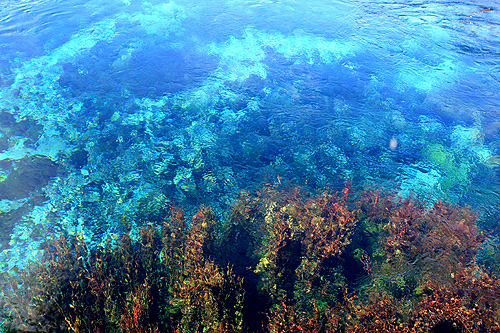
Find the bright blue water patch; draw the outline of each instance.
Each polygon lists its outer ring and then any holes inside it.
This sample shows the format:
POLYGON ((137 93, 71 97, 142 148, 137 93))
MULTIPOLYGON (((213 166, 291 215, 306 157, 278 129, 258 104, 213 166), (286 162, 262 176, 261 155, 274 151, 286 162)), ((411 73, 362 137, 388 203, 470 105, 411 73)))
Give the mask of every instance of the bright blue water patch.
POLYGON ((189 212, 202 203, 223 214, 242 190, 251 190, 280 178, 316 191, 351 179, 355 187, 398 188, 402 195, 412 194, 430 203, 439 199, 470 205, 481 213, 485 228, 496 228, 499 198, 498 193, 500 109, 500 17, 498 4, 485 2, 395 3, 372 1, 170 1, 4 1, 0 6, 0 213, 1 270, 6 271, 39 254, 38 245, 47 235, 61 231, 84 234, 96 244, 124 230, 123 220, 136 225, 143 216, 141 211, 151 199, 160 202, 175 201, 189 212))

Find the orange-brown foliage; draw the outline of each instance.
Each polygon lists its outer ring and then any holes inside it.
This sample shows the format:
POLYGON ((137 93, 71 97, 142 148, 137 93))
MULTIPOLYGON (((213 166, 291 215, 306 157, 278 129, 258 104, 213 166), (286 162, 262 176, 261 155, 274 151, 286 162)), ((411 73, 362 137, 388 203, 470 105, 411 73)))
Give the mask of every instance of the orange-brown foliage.
POLYGON ((110 244, 91 250, 83 238, 68 240, 63 236, 50 244, 42 263, 31 266, 31 274, 22 275, 24 286, 12 283, 13 289, 20 288, 15 300, 24 306, 10 308, 14 328, 34 331, 111 332, 243 332, 249 327, 269 332, 401 332, 406 333, 450 331, 455 332, 500 332, 500 279, 477 268, 475 258, 485 237, 480 233, 476 224, 477 216, 470 208, 455 206, 438 201, 428 208, 413 198, 403 198, 378 191, 364 191, 354 203, 348 185, 338 193, 324 192, 314 197, 301 192, 298 188, 282 191, 278 185, 270 185, 258 194, 242 193, 225 223, 220 226, 212 210, 202 206, 189 222, 180 209, 173 208, 161 225, 147 223, 133 240, 129 234, 122 235, 116 247, 110 244), (260 322, 251 326, 246 321, 256 318, 260 322), (247 305, 246 299, 261 303, 247 305))
POLYGON ((320 310, 314 303, 312 311, 304 312, 297 311, 294 306, 290 305, 284 300, 282 301, 269 311, 268 317, 269 321, 265 332, 274 333, 303 333, 341 332, 341 325, 342 319, 336 312, 329 308, 320 310))

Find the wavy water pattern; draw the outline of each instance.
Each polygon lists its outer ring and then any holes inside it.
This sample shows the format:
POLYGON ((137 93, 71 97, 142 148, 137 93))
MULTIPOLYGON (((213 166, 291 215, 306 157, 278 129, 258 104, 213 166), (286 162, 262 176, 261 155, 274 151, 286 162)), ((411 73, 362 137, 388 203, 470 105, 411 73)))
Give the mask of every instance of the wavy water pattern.
POLYGON ((0 5, 0 249, 0 270, 12 273, 40 254, 39 244, 48 236, 63 231, 85 237, 96 247, 153 217, 144 208, 176 202, 192 214, 198 205, 209 205, 222 217, 242 191, 283 180, 303 186, 313 192, 351 180, 354 188, 395 188, 402 197, 412 195, 430 205, 441 199, 471 206, 479 212, 486 232, 496 233, 498 220, 500 148, 500 7, 495 2, 411 1, 245 1, 241 0, 193 1, 143 1, 137 0, 41 1, 3 1, 0 5), (37 177, 20 176, 36 172, 37 177))

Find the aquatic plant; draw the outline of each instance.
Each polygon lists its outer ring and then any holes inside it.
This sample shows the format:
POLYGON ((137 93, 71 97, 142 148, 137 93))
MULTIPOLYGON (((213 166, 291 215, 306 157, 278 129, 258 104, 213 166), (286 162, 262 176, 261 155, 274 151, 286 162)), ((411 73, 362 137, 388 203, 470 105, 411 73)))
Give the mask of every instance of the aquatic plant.
POLYGON ((136 219, 140 221, 155 222, 161 222, 167 213, 166 208, 167 210, 168 204, 167 199, 164 194, 155 195, 149 194, 148 196, 138 199, 138 202, 136 215, 136 219))
POLYGON ((396 292, 408 293, 427 281, 438 280, 442 283, 451 281, 451 274, 457 272, 459 267, 474 263, 485 236, 480 233, 476 224, 477 216, 470 208, 454 206, 440 201, 436 202, 429 210, 413 197, 403 198, 391 195, 383 195, 379 192, 365 191, 361 200, 361 215, 364 237, 371 238, 367 250, 371 255, 372 267, 374 274, 381 277, 376 283, 382 284, 396 292))
POLYGON ((454 154, 452 150, 440 144, 435 143, 428 146, 423 152, 428 161, 436 165, 443 173, 443 179, 440 186, 445 190, 457 185, 468 185, 470 182, 471 169, 472 167, 469 161, 462 155, 454 154))
POLYGON ((296 310, 293 305, 288 304, 284 299, 282 302, 272 309, 269 312, 268 316, 269 322, 267 326, 267 332, 273 333, 284 332, 341 332, 342 324, 342 319, 338 313, 332 309, 324 306, 321 308, 314 304, 313 305, 313 310, 309 312, 301 312, 296 310))
POLYGON ((480 269, 472 267, 462 267, 457 274, 453 274, 453 281, 451 285, 434 282, 430 282, 422 289, 418 298, 411 300, 407 297, 399 300, 389 295, 371 291, 364 302, 355 297, 349 299, 347 305, 347 332, 479 332, 500 332, 500 309, 497 302, 498 298, 500 278, 489 275, 480 269))
POLYGON ((192 221, 192 225, 188 228, 181 211, 173 209, 162 226, 146 225, 140 230, 139 239, 132 239, 129 234, 122 235, 116 248, 109 243, 102 249, 90 249, 83 238, 67 239, 64 235, 52 243, 48 241, 44 257, 41 263, 33 265, 27 272, 12 280, 13 292, 9 295, 10 321, 7 327, 18 330, 89 332, 156 332, 169 330, 187 332, 211 331, 216 332, 235 332, 242 328, 241 316, 242 298, 241 281, 233 275, 230 268, 222 269, 214 264, 207 252, 211 245, 211 229, 216 224, 211 211, 202 208, 192 221))
POLYGON ((353 194, 348 183, 339 192, 325 191, 315 196, 297 187, 286 187, 279 180, 254 194, 243 191, 225 221, 219 222, 211 208, 202 207, 188 220, 181 209, 169 205, 165 219, 144 223, 138 233, 125 233, 115 245, 110 241, 98 248, 91 248, 88 241, 81 237, 70 238, 63 235, 47 241, 45 254, 40 263, 33 263, 26 272, 10 278, 6 307, 9 317, 3 331, 76 332, 433 332, 444 330, 455 332, 500 332, 500 278, 481 269, 475 259, 485 238, 476 225, 477 216, 470 208, 451 205, 440 201, 428 208, 413 197, 402 198, 388 191, 362 191, 353 194))
POLYGON ((334 261, 340 259, 346 246, 350 243, 351 237, 358 222, 356 210, 348 208, 349 190, 347 186, 340 194, 323 193, 315 198, 302 199, 300 192, 297 188, 287 196, 282 196, 279 201, 268 200, 265 221, 266 236, 261 247, 258 251, 261 258, 255 270, 262 276, 262 288, 268 292, 275 302, 279 302, 285 297, 297 302, 296 306, 305 306, 310 308, 312 300, 330 301, 336 297, 338 287, 344 283, 341 269, 334 261))
POLYGON ((203 207, 193 216, 190 232, 186 237, 181 249, 182 258, 178 275, 171 281, 175 281, 172 287, 172 297, 170 304, 180 308, 181 316, 178 327, 183 332, 237 332, 243 329, 242 317, 243 299, 242 281, 232 273, 231 268, 222 269, 215 264, 211 256, 214 250, 215 230, 217 224, 214 213, 207 208, 203 207))

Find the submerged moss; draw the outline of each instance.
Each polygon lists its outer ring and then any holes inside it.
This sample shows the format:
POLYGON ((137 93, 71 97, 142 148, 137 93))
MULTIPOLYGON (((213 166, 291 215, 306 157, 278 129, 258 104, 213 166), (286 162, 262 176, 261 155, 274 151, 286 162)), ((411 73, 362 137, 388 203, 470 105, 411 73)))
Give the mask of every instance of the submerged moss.
POLYGON ((469 184, 471 180, 470 177, 471 166, 467 159, 456 154, 451 150, 440 144, 431 144, 424 150, 424 154, 430 163, 434 163, 442 172, 443 177, 440 183, 443 190, 448 190, 457 185, 465 186, 469 184))

